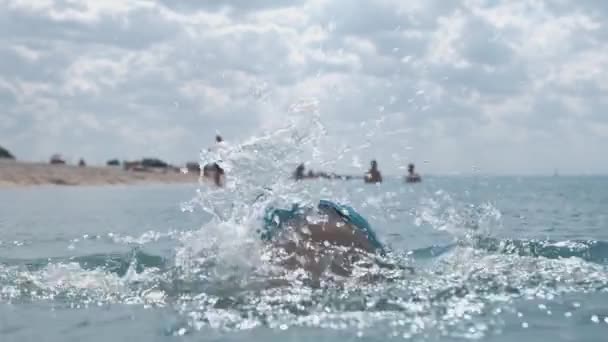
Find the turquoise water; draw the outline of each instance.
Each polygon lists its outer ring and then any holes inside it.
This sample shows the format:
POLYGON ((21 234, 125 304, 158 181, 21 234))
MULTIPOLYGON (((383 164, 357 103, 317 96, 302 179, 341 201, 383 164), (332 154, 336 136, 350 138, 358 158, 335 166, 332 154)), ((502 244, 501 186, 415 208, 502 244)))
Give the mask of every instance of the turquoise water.
POLYGON ((277 270, 268 266, 266 247, 254 240, 255 220, 215 220, 203 209, 210 198, 221 209, 241 202, 246 212, 248 199, 219 200, 220 193, 196 185, 108 187, 0 189, 0 341, 158 341, 181 340, 275 341, 344 340, 381 341, 392 339, 455 341, 473 339, 488 341, 544 340, 563 341, 604 341, 608 327, 608 177, 479 177, 429 177, 422 184, 407 185, 394 178, 378 186, 367 186, 356 181, 342 182, 319 181, 301 184, 307 192, 350 204, 365 216, 391 251, 385 262, 394 266, 386 269, 374 268, 349 280, 328 277, 317 287, 307 286, 299 274, 277 270))

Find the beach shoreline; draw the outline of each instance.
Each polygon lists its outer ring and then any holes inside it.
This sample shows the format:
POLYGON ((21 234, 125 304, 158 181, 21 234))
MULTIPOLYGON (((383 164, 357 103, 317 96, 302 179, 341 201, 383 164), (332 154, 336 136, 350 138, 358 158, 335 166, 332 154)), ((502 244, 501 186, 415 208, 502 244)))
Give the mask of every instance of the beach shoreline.
POLYGON ((31 187, 51 185, 62 186, 87 186, 153 184, 197 183, 199 178, 198 173, 187 173, 179 172, 169 169, 164 170, 130 171, 125 170, 121 167, 103 166, 91 166, 81 167, 73 165, 53 165, 45 163, 26 162, 7 160, 0 160, 0 188, 31 187))

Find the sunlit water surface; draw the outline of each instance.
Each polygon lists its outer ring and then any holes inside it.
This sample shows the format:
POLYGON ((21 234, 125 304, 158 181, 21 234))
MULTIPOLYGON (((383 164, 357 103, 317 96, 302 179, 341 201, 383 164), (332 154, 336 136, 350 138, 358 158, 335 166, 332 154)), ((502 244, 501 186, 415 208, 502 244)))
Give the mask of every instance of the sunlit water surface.
POLYGON ((399 179, 389 179, 379 186, 365 185, 360 181, 317 181, 285 186, 297 197, 284 196, 288 192, 260 187, 241 193, 239 183, 222 192, 198 185, 13 189, 0 190, 0 341, 145 341, 188 340, 274 341, 393 340, 454 340, 481 339, 489 341, 541 340, 568 341, 604 341, 608 328, 608 177, 470 177, 427 177, 422 184, 406 185, 399 179), (392 266, 360 269, 350 279, 326 275, 318 285, 310 286, 303 271, 278 270, 270 259, 269 248, 258 241, 259 212, 265 205, 300 201, 313 203, 317 198, 328 198, 350 204, 366 217, 390 251, 382 262, 392 266))

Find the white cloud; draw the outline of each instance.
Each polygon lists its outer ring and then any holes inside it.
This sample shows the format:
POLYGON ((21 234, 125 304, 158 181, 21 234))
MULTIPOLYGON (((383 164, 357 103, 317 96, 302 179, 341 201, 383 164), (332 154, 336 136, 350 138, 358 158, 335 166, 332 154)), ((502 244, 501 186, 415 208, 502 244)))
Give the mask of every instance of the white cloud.
POLYGON ((210 143, 216 130, 236 141, 259 131, 283 125, 293 114, 294 105, 318 110, 328 129, 324 156, 334 168, 352 169, 352 158, 377 158, 388 173, 395 172, 408 161, 429 161, 421 171, 448 172, 469 172, 473 165, 489 172, 550 172, 557 167, 566 172, 608 172, 608 166, 597 147, 608 144, 606 102, 608 55, 607 7, 604 1, 481 0, 406 2, 394 0, 377 0, 358 3, 343 0, 251 1, 200 2, 180 0, 97 1, 93 0, 0 0, 0 41, 0 69, 1 141, 23 158, 44 159, 58 150, 73 155, 87 152, 94 161, 112 157, 158 154, 175 162, 196 158, 199 149, 210 143), (338 156, 349 145, 352 152, 338 156))
POLYGON ((41 53, 40 52, 23 45, 16 45, 12 47, 15 52, 16 53, 22 58, 29 62, 36 62, 41 57, 41 53))

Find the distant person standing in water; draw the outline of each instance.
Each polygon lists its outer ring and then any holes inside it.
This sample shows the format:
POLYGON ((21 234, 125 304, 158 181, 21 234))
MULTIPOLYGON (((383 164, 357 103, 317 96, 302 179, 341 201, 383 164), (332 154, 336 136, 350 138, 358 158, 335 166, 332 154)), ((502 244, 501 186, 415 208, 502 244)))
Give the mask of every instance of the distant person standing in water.
POLYGON ((379 170, 378 169, 378 165, 376 161, 377 160, 372 160, 370 169, 366 174, 364 178, 365 183, 381 183, 382 181, 382 176, 379 170))
POLYGON ((205 166, 203 172, 207 179, 209 179, 213 180, 214 184, 219 187, 223 186, 224 184, 225 177, 225 173, 223 169, 217 163, 213 163, 205 166))
POLYGON ((294 173, 294 179, 297 180, 302 180, 305 176, 304 174, 305 170, 305 166, 302 162, 302 164, 298 165, 294 173))
POLYGON ((421 178, 420 175, 415 172, 415 168, 414 164, 409 164, 408 167, 408 174, 406 177, 406 182, 409 183, 414 183, 421 182, 421 178))
MULTIPOLYGON (((209 163, 203 167, 203 178, 213 181, 216 186, 220 187, 224 185, 225 177, 225 172, 223 168, 219 166, 220 165, 216 162, 213 163, 209 163)), ((216 151, 223 147, 224 143, 225 144, 223 139, 220 135, 216 135, 216 145, 209 148, 208 151, 216 151)))

